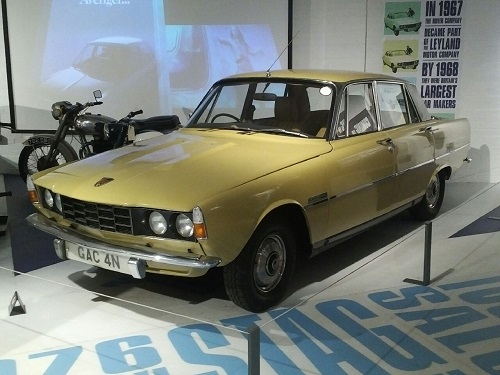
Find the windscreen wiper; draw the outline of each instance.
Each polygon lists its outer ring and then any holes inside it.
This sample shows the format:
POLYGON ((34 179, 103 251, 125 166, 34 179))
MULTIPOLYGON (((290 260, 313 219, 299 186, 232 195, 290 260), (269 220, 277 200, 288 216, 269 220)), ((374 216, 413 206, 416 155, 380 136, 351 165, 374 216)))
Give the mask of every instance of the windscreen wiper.
POLYGON ((256 132, 268 133, 275 134, 289 135, 292 136, 305 138, 309 138, 310 136, 304 133, 299 131, 287 130, 279 128, 268 128, 270 129, 265 129, 253 130, 256 132))

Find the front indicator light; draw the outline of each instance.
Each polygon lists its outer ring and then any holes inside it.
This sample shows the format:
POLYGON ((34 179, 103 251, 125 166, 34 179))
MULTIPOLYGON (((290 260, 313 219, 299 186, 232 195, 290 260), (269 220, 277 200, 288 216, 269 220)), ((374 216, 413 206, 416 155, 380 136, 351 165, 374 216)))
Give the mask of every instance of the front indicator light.
POLYGON ((27 187, 28 195, 29 198, 31 203, 38 203, 39 201, 38 197, 37 192, 33 183, 31 176, 27 176, 27 180, 26 183, 27 187))
POLYGON ((194 235, 197 239, 207 239, 207 232, 202 211, 200 207, 194 207, 193 212, 194 235))
POLYGON ((168 226, 167 227, 167 222, 164 216, 160 213, 156 211, 154 211, 150 214, 149 219, 149 224, 151 229, 155 234, 159 235, 163 235, 166 231, 168 226))

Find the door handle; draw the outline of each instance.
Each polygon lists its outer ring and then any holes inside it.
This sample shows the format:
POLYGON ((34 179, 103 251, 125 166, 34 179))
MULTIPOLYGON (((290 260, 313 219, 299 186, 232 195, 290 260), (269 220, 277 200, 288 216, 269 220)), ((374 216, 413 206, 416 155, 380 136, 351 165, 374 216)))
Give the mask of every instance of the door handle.
POLYGON ((432 133, 440 129, 433 129, 432 126, 428 126, 426 127, 420 128, 419 131, 420 132, 432 133))
POLYGON ((389 149, 388 150, 392 152, 394 150, 394 146, 393 142, 391 138, 386 138, 382 140, 378 140, 377 143, 381 145, 385 146, 389 149))
POLYGON ((393 143, 393 142, 391 138, 385 138, 387 139, 379 140, 377 142, 378 144, 387 146, 391 145, 392 147, 393 143))

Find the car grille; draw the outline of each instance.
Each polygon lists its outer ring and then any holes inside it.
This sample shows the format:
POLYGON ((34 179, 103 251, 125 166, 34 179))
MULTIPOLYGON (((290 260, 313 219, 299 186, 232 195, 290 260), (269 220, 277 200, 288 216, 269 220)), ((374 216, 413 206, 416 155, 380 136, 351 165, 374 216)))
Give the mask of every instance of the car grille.
POLYGON ((415 65, 415 62, 413 61, 409 62, 403 62, 398 65, 402 66, 411 66, 415 65))
POLYGON ((131 209, 117 206, 92 203, 78 200, 63 196, 61 199, 63 210, 63 214, 64 218, 72 222, 92 228, 102 230, 127 234, 133 234, 131 209))

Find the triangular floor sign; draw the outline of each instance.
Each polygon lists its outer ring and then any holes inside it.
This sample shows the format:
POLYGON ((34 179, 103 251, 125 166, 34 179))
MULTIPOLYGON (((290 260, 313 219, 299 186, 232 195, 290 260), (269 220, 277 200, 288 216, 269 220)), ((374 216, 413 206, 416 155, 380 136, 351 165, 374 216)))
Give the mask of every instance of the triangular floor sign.
POLYGON ((26 313, 26 308, 22 301, 21 300, 19 295, 17 291, 16 291, 13 296, 9 305, 9 314, 10 316, 24 314, 26 313))

